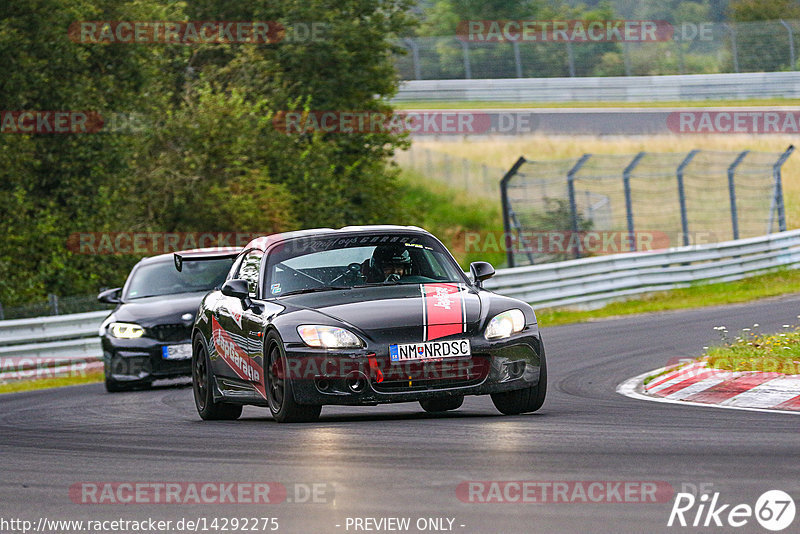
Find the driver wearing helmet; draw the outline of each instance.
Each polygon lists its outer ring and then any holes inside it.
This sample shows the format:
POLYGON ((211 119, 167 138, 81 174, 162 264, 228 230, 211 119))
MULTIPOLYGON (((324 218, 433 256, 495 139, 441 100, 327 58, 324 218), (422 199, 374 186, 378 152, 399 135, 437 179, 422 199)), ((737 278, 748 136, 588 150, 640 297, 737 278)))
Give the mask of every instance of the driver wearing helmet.
POLYGON ((411 263, 411 258, 409 253, 403 245, 380 245, 375 248, 369 262, 371 276, 371 282, 382 281, 397 281, 403 276, 410 274, 411 263))

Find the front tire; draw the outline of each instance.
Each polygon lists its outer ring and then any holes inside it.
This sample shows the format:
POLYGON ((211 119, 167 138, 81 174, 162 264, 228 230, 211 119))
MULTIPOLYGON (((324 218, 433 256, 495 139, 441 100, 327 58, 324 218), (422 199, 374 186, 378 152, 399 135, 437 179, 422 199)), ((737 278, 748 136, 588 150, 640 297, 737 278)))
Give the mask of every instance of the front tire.
POLYGON ((280 423, 312 422, 318 420, 322 409, 322 405, 302 405, 295 402, 293 391, 292 377, 287 372, 288 366, 282 342, 273 331, 267 337, 265 344, 266 348, 265 383, 268 404, 274 419, 280 423))
POLYGON ((243 407, 242 405, 217 402, 214 401, 212 388, 213 380, 207 346, 202 336, 196 336, 194 344, 192 363, 192 383, 196 408, 202 420, 234 420, 240 417, 243 407))
POLYGON ((491 394, 491 398, 496 408, 505 415, 517 415, 523 413, 528 413, 537 411, 543 404, 546 396, 547 384, 547 372, 546 361, 542 353, 539 381, 537 385, 523 389, 505 392, 491 394))
POLYGON ((423 410, 429 413, 438 413, 458 409, 463 404, 464 398, 463 396, 454 396, 450 397, 432 399, 428 399, 420 401, 420 404, 423 410))

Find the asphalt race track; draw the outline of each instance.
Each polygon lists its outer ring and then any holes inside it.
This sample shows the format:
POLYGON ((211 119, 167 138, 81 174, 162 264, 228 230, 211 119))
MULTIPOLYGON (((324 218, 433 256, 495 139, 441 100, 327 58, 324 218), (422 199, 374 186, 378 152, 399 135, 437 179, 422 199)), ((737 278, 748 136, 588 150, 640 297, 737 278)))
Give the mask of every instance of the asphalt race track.
MULTIPOLYGON (((658 532, 695 530, 666 527, 674 498, 661 503, 472 503, 459 501, 455 490, 462 481, 665 481, 678 492, 685 483, 714 489, 721 503, 753 505, 765 490, 780 489, 800 499, 800 420, 797 416, 654 403, 627 398, 615 393, 615 387, 626 378, 663 366, 672 358, 699 354, 704 346, 719 340, 713 326, 725 325, 732 333, 759 322, 762 332, 779 331, 784 323, 798 324, 800 295, 744 305, 666 313, 544 329, 550 378, 549 398, 540 413, 514 417, 500 416, 487 397, 469 397, 459 411, 441 416, 426 415, 416 404, 360 408, 325 408, 318 424, 284 425, 275 424, 266 409, 246 408, 241 421, 201 422, 194 407, 190 388, 170 386, 147 391, 109 395, 98 385, 0 396, 0 517, 27 519, 148 519, 277 517, 280 532, 357 532, 347 518, 411 517, 412 533, 418 518, 453 518, 453 531, 466 533, 597 532, 658 532), (214 481, 281 482, 294 502, 308 484, 325 484, 317 503, 291 502, 264 505, 76 504, 70 499, 69 486, 85 481, 116 482, 214 481)), ((753 518, 739 532, 764 531, 753 518)), ((704 528, 706 532, 732 531, 728 526, 704 528)))

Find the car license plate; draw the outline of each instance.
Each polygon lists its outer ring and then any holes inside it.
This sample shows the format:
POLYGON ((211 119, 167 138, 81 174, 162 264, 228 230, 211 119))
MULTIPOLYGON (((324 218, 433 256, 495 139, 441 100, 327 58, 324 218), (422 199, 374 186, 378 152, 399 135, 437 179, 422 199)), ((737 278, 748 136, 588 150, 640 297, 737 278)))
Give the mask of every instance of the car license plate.
POLYGON ((438 341, 424 342, 413 344, 397 344, 389 346, 390 360, 393 362, 400 362, 414 360, 427 360, 444 358, 463 357, 472 355, 469 340, 450 340, 448 341, 438 341))
POLYGON ((164 359, 171 360, 181 360, 190 359, 192 356, 192 347, 190 343, 184 344, 162 346, 162 355, 164 359))

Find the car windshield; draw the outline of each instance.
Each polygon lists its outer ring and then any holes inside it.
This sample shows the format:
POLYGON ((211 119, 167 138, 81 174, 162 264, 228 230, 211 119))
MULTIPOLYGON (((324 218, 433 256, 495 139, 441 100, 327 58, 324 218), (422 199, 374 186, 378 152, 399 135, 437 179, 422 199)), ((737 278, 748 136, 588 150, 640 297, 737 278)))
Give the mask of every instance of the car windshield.
POLYGON ((280 296, 292 293, 378 285, 414 284, 440 282, 464 283, 464 278, 459 267, 438 242, 428 236, 393 234, 294 240, 282 245, 279 250, 270 253, 266 280, 269 296, 280 296))
POLYGON ((221 258, 221 259, 198 261, 185 261, 181 272, 177 271, 172 261, 167 261, 140 265, 133 270, 127 283, 124 300, 133 300, 147 297, 205 291, 209 291, 223 284, 233 262, 233 258, 221 258))

